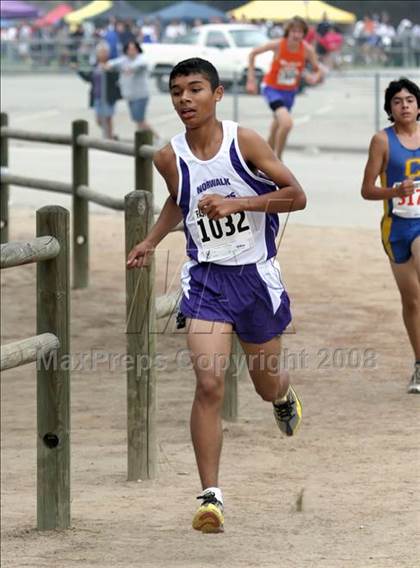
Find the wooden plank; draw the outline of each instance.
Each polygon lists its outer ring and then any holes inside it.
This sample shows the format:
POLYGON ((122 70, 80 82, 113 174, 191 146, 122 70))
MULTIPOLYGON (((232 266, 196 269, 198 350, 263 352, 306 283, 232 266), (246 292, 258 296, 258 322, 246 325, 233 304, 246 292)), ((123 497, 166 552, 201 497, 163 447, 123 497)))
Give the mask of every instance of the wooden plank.
POLYGON ((11 127, 1 125, 1 137, 4 138, 15 139, 19 139, 29 141, 48 143, 62 145, 71 145, 71 136, 67 135, 51 133, 39 132, 35 132, 22 129, 11 128, 11 127))
POLYGON ((9 172, 5 173, 0 174, 1 178, 1 182, 6 184, 19 186, 29 188, 62 193, 71 194, 72 190, 72 185, 68 183, 27 176, 23 176, 10 173, 9 172))
POLYGON ((91 136, 84 134, 80 134, 77 138, 78 145, 84 147, 123 155, 134 156, 134 145, 130 143, 113 140, 109 140, 101 139, 91 136))
POLYGON ((1 346, 1 359, 0 368, 2 371, 23 365, 33 362, 59 348, 59 339, 53 334, 49 333, 45 333, 40 335, 30 337, 25 339, 1 346))
POLYGON ((92 188, 83 185, 78 187, 76 192, 78 196, 82 198, 93 202, 102 206, 117 210, 124 210, 125 206, 125 202, 123 198, 118 198, 110 196, 92 189, 92 188))
POLYGON ((145 143, 141 145, 140 146, 138 150, 138 155, 143 158, 148 159, 153 159, 155 153, 158 149, 158 148, 152 145, 151 140, 153 139, 150 139, 150 143, 145 143))
MULTIPOLYGON (((155 311, 155 267, 153 257, 148 268, 126 270, 127 340, 127 348, 128 360, 136 364, 128 365, 127 376, 127 431, 128 453, 128 480, 149 479, 156 477, 157 467, 156 418, 156 378, 154 365, 156 324, 155 311)), ((153 195, 148 191, 134 191, 126 196, 125 224, 126 246, 126 255, 138 243, 144 239, 153 223, 153 195)))
POLYGON ((58 255, 60 248, 58 240, 51 236, 46 236, 33 239, 32 241, 12 241, 0 246, 0 268, 8 268, 49 259, 53 258, 58 255))
POLYGON ((52 360, 48 357, 39 359, 37 373, 37 525, 39 530, 68 528, 70 524, 70 373, 69 368, 70 352, 69 312, 70 308, 69 284, 69 212, 62 207, 48 206, 37 210, 37 236, 53 235, 60 244, 60 254, 52 259, 37 263, 37 334, 52 333, 57 337, 60 346, 52 360))

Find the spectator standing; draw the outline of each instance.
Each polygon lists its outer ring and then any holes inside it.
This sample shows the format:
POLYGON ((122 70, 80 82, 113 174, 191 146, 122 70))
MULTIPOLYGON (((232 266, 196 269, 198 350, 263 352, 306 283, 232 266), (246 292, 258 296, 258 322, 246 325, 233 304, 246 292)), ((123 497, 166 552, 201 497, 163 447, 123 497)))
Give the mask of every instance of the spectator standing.
POLYGON ((337 57, 342 48, 343 42, 343 37, 337 28, 332 26, 323 36, 318 38, 318 45, 322 47, 324 51, 324 55, 319 54, 320 61, 330 69, 338 66, 338 61, 337 57))
POLYGON ((30 43, 32 34, 32 30, 28 23, 24 22, 20 27, 18 33, 18 52, 21 59, 28 61, 30 54, 30 43))
POLYGON ((412 29, 411 41, 411 45, 413 52, 414 60, 414 64, 418 69, 420 66, 420 26, 419 24, 415 24, 412 29))
POLYGON ((103 36, 103 38, 107 43, 109 47, 109 57, 112 59, 116 58, 120 55, 120 51, 118 46, 119 40, 119 36, 116 30, 116 26, 115 19, 113 18, 109 20, 109 24, 103 36))
POLYGON ((158 40, 158 32, 156 24, 146 19, 141 27, 142 43, 156 43, 158 40))
POLYGON ((70 31, 69 36, 71 41, 70 48, 70 61, 73 63, 77 63, 78 59, 78 55, 84 36, 84 32, 83 28, 81 24, 75 24, 70 27, 70 31))
POLYGON ((331 29, 332 25, 330 21, 329 22, 327 14, 328 13, 324 12, 322 21, 317 25, 316 31, 318 35, 318 36, 323 37, 325 36, 327 32, 331 29))
POLYGON ((121 54, 123 50, 123 46, 127 45, 131 40, 136 40, 135 36, 131 29, 131 26, 127 22, 119 21, 116 25, 116 31, 118 38, 118 55, 122 55, 121 54))
MULTIPOLYGON (((118 84, 118 73, 114 71, 107 71, 106 67, 109 57, 110 50, 107 42, 103 41, 96 46, 96 63, 90 71, 84 71, 78 70, 79 76, 91 85, 89 97, 89 106, 93 107, 95 111, 97 123, 102 129, 104 137, 110 139, 114 138, 113 131, 113 118, 115 111, 115 104, 121 96, 118 84)), ((77 68, 77 64, 73 64, 73 68, 77 68)))
POLYGON ((174 40, 178 37, 185 34, 186 32, 186 27, 184 23, 176 20, 174 20, 170 22, 170 23, 166 28, 164 32, 164 38, 168 40, 174 40))
POLYGON ((132 120, 135 122, 139 130, 152 130, 145 120, 146 109, 149 99, 148 76, 147 60, 139 43, 134 40, 130 40, 124 47, 123 52, 123 56, 110 60, 107 64, 107 69, 116 70, 120 72, 120 80, 119 80, 122 96, 127 102, 132 120))

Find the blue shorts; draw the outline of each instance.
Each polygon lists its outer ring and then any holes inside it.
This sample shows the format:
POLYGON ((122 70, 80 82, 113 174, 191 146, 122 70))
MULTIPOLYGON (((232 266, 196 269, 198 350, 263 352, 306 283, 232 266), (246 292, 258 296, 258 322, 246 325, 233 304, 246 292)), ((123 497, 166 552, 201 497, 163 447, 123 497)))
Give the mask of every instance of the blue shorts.
POLYGON ((262 93, 267 101, 271 109, 274 111, 278 108, 284 107, 290 111, 294 103, 295 96, 297 91, 290 91, 277 89, 269 86, 263 86, 262 93))
POLYGON ((188 318, 231 323, 235 332, 243 342, 262 344, 284 332, 291 320, 290 301, 282 283, 278 264, 273 258, 262 263, 236 266, 224 266, 211 263, 198 263, 192 259, 183 266, 181 277, 183 295, 180 306, 181 313, 188 318))
POLYGON ((109 118, 113 116, 115 111, 115 106, 113 103, 112 105, 100 99, 95 99, 93 105, 95 112, 98 117, 105 118, 109 118))
POLYGON ((140 122, 144 121, 146 111, 146 107, 148 103, 148 97, 139 99, 136 100, 128 101, 128 104, 132 120, 136 122, 140 122))
POLYGON ((381 222, 381 228, 382 242, 385 250, 390 260, 396 263, 404 263, 408 261, 412 255, 411 248, 412 242, 418 237, 420 237, 420 218, 404 218, 393 215, 385 215, 381 222))

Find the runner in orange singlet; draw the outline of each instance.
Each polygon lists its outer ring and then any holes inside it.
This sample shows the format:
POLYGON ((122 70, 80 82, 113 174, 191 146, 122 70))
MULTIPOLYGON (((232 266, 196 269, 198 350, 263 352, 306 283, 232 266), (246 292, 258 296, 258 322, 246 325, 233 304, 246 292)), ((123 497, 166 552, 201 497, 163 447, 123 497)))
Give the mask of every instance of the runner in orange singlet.
POLYGON ((274 51, 273 61, 270 69, 263 79, 263 87, 262 92, 274 114, 268 142, 280 159, 284 148, 287 137, 293 125, 290 113, 306 63, 310 63, 313 69, 313 73, 305 73, 305 82, 312 85, 319 83, 322 78, 322 74, 315 51, 304 39, 308 29, 306 22, 301 18, 295 17, 286 25, 284 38, 274 40, 252 50, 249 56, 249 61, 247 83, 247 91, 252 94, 257 94, 258 88, 255 77, 255 69, 254 64, 255 58, 258 54, 268 51, 274 51))

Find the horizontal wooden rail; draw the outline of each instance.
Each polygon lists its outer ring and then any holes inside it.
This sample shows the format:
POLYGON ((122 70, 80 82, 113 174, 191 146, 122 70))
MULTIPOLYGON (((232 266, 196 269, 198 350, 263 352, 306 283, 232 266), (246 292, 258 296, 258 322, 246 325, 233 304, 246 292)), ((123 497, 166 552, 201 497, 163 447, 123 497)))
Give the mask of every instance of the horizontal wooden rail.
POLYGON ((112 140, 107 140, 99 139, 85 134, 81 134, 77 136, 77 144, 81 146, 109 152, 114 153, 132 156, 134 156, 134 144, 128 143, 112 140))
POLYGON ((2 171, 0 174, 1 178, 1 183, 14 185, 41 190, 70 194, 72 193, 72 185, 69 183, 30 177, 17 175, 2 171))
POLYGON ((143 145, 139 147, 139 155, 143 158, 153 158, 154 155, 158 148, 152 145, 144 144, 143 145))
POLYGON ((0 132, 2 137, 6 137, 10 139, 18 139, 22 140, 39 142, 55 144, 62 145, 71 145, 71 135, 56 134, 54 133, 36 132, 30 131, 8 127, 2 126, 0 132))
POLYGON ((36 361, 40 357, 47 355, 53 351, 59 349, 60 343, 57 337, 51 333, 44 333, 28 338, 1 346, 1 359, 0 368, 2 371, 36 361))
POLYGON ((42 236, 29 241, 11 241, 0 246, 0 268, 7 268, 55 258, 60 253, 60 245, 56 238, 49 236, 42 236))
POLYGON ((156 318, 159 319, 171 315, 176 309, 182 292, 178 291, 173 293, 167 294, 156 298, 156 318))
POLYGON ((106 207, 117 210, 124 210, 125 205, 124 198, 120 198, 109 196, 103 193, 96 191, 89 187, 84 185, 78 187, 76 192, 79 197, 103 206, 106 207))

